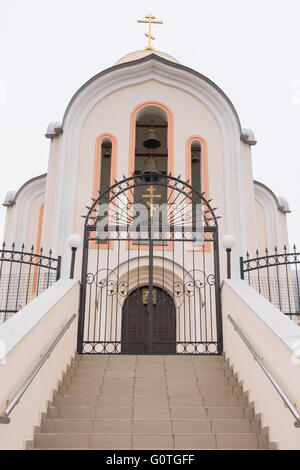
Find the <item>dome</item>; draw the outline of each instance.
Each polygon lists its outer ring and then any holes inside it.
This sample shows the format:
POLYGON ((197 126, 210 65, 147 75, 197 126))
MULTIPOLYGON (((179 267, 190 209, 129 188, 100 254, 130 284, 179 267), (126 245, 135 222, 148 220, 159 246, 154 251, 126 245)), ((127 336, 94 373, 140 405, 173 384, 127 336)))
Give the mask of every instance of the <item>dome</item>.
POLYGON ((154 54, 167 60, 176 63, 180 63, 178 60, 166 53, 156 50, 142 49, 144 50, 140 50, 132 52, 124 56, 115 63, 114 65, 116 65, 141 59, 152 54, 154 54))

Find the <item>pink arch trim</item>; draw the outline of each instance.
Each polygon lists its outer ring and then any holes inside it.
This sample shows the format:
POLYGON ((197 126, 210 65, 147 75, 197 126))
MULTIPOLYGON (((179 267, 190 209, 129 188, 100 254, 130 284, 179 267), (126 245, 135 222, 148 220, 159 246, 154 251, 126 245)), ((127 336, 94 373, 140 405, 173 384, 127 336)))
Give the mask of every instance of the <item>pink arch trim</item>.
MULTIPOLYGON (((112 143, 112 155, 110 179, 110 186, 113 185, 116 177, 117 163, 117 141, 116 137, 112 134, 108 133, 103 133, 97 137, 95 144, 94 166, 93 179, 93 198, 96 199, 99 197, 99 193, 101 169, 101 149, 102 143, 105 138, 110 139, 112 143)), ((99 245, 95 242, 91 242, 91 247, 94 248, 107 249, 107 243, 99 245)), ((110 249, 113 248, 113 243, 111 240, 108 244, 110 249)))
POLYGON ((128 176, 132 175, 134 171, 135 155, 135 149, 136 127, 136 117, 138 112, 142 109, 149 106, 155 106, 160 108, 164 110, 168 117, 168 173, 171 173, 173 176, 174 168, 174 117, 172 112, 169 107, 162 103, 157 101, 148 101, 142 103, 135 107, 131 114, 130 121, 130 138, 129 159, 128 176))
MULTIPOLYGON (((191 155, 191 146, 192 142, 197 141, 201 144, 201 163, 202 185, 202 192, 206 192, 204 196, 206 200, 209 200, 209 188, 208 165, 208 158, 207 141, 202 137, 198 135, 193 135, 186 140, 185 161, 185 172, 186 180, 189 180, 189 184, 192 184, 191 155)), ((211 243, 207 242, 209 243, 204 243, 204 251, 211 251, 211 243)), ((202 251, 202 247, 197 250, 202 251)))

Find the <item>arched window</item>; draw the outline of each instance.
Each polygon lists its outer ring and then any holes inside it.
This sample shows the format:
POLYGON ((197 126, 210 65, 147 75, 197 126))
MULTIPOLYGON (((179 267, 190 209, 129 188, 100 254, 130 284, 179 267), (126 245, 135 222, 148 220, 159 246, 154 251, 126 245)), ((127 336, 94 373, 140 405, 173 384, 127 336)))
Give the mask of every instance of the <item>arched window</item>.
MULTIPOLYGON (((95 148, 94 166, 93 183, 93 198, 96 199, 99 197, 99 192, 103 193, 113 184, 116 177, 117 149, 117 139, 111 134, 102 134, 96 139, 95 148)), ((92 242, 91 246, 94 248, 99 248, 99 245, 107 246, 107 242, 101 242, 100 244, 96 242, 92 242)), ((109 241, 109 247, 113 248, 113 242, 109 241)), ((106 200, 110 198, 109 191, 106 196, 106 200)))
POLYGON ((135 151, 134 174, 140 174, 144 172, 150 171, 158 172, 162 174, 167 174, 168 170, 168 117, 165 111, 159 107, 155 106, 146 106, 137 113, 136 120, 135 147, 135 151))
MULTIPOLYGON (((147 172, 153 173, 154 170, 161 174, 174 174, 174 119, 172 111, 164 104, 156 101, 149 101, 140 104, 132 111, 130 121, 130 145, 128 175, 141 175, 141 178, 147 181, 147 172), (152 140, 159 141, 159 147, 157 143, 151 143, 152 140)), ((135 193, 129 196, 132 202, 145 204, 147 200, 145 197, 145 187, 135 188, 135 193)), ((168 199, 167 189, 161 187, 159 191, 155 190, 155 198, 155 204, 167 203, 168 199)), ((162 249, 166 250, 172 248, 162 243, 164 247, 156 246, 155 249, 162 249)), ((129 245, 132 249, 136 249, 136 244, 133 243, 129 245)), ((173 202, 171 198, 168 202, 173 202)))
POLYGON ((111 177, 112 155, 112 141, 108 138, 103 138, 101 145, 101 159, 100 168, 99 189, 100 193, 104 193, 107 188, 111 186, 111 177))
POLYGON ((206 199, 209 199, 208 176, 208 164, 207 145, 206 140, 199 136, 193 136, 188 138, 186 142, 186 179, 189 180, 189 184, 195 188, 198 191, 202 193, 205 192, 206 199))
MULTIPOLYGON (((142 176, 146 181, 155 180, 155 173, 158 180, 159 175, 168 175, 168 115, 163 109, 157 106, 150 105, 144 107, 138 112, 136 116, 134 166, 133 174, 142 176), (151 172, 152 177, 148 176, 151 172)), ((136 190, 135 199, 139 202, 146 202, 143 198, 144 189, 136 190)), ((160 194, 161 198, 155 201, 159 204, 166 202, 167 198, 167 191, 162 189, 160 194)))
POLYGON ((117 145, 116 139, 113 135, 107 134, 103 134, 97 138, 95 148, 94 168, 93 187, 93 198, 97 198, 99 194, 99 190, 102 193, 113 184, 116 174, 117 145))
POLYGON ((199 141, 193 141, 191 144, 190 154, 191 162, 191 184, 197 191, 201 192, 202 190, 202 181, 201 160, 201 145, 199 141))
MULTIPOLYGON (((195 202, 198 198, 197 192, 204 193, 205 200, 209 200, 209 191, 208 168, 208 161, 207 142, 203 137, 195 135, 187 139, 186 144, 186 178, 189 182, 189 183, 196 191, 192 192, 195 202)), ((211 243, 205 243, 204 251, 210 251, 211 243)), ((196 214, 193 212, 193 220, 196 220, 196 214)))

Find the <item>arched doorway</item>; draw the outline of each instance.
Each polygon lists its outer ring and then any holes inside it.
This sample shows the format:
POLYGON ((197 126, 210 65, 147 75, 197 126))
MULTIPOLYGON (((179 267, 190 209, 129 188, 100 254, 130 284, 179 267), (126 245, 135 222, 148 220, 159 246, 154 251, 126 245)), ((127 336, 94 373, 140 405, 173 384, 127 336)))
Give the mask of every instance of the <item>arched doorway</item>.
POLYGON ((152 354, 176 354, 176 311, 173 299, 165 290, 158 287, 153 286, 152 313, 152 328, 149 328, 149 304, 150 300, 149 295, 149 286, 144 286, 136 289, 130 293, 123 304, 122 313, 122 329, 121 340, 122 346, 120 351, 124 354, 148 354, 149 342, 152 342, 152 354))

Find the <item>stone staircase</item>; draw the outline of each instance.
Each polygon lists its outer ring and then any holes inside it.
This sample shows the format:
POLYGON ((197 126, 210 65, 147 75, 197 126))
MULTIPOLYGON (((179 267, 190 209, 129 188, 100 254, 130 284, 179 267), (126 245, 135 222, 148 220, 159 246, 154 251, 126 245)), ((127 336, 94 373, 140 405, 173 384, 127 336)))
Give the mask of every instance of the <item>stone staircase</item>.
POLYGON ((35 429, 34 440, 27 443, 27 449, 164 449, 264 449, 275 448, 269 443, 267 429, 262 429, 259 420, 226 360, 222 357, 182 356, 106 356, 102 355, 90 356, 76 356, 48 409, 47 415, 42 417, 41 426, 35 429))

